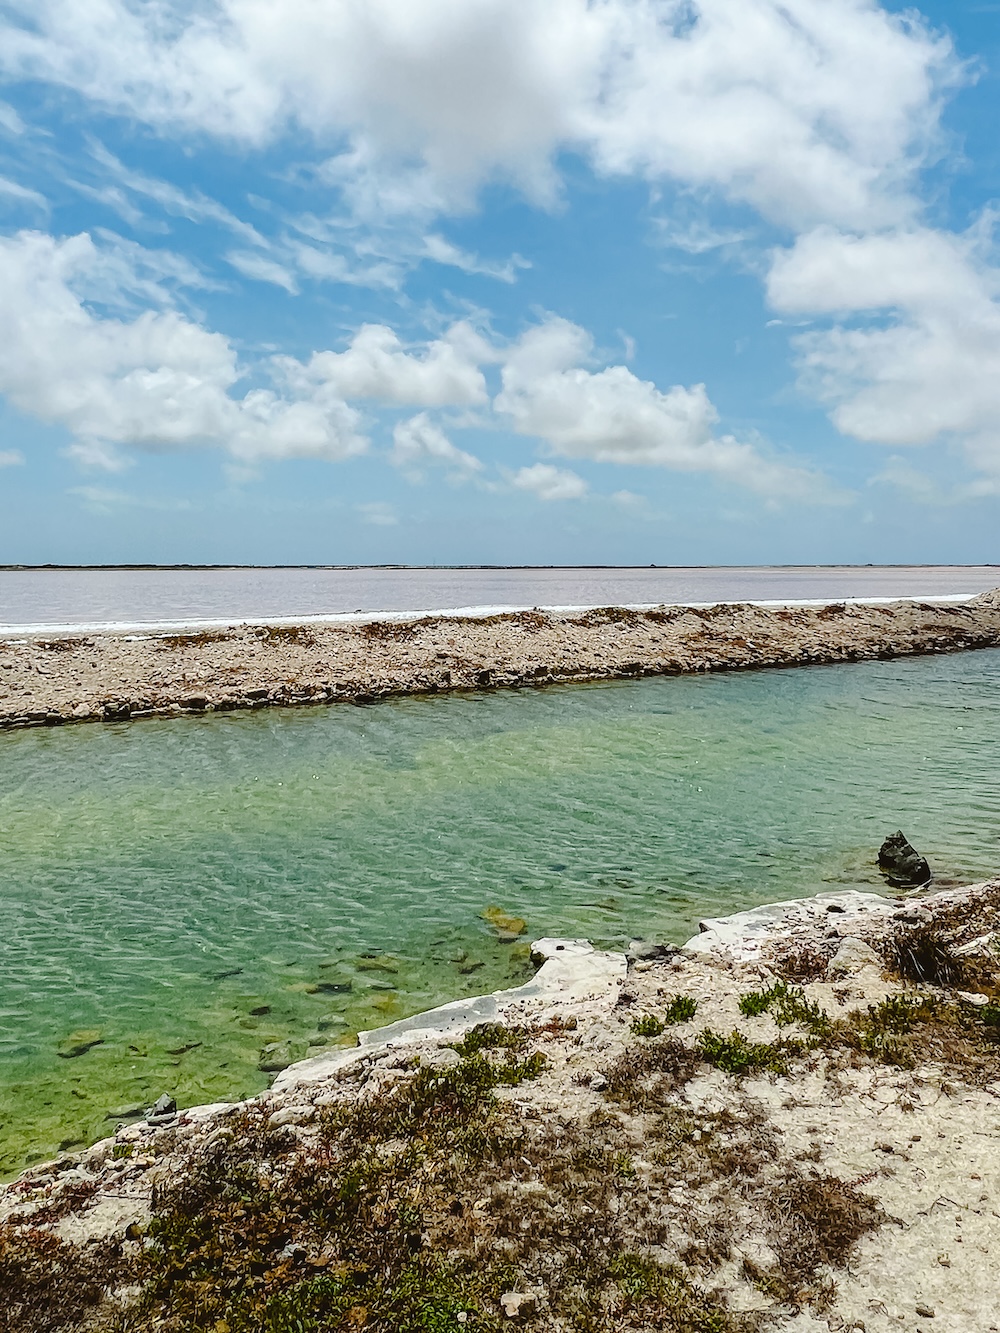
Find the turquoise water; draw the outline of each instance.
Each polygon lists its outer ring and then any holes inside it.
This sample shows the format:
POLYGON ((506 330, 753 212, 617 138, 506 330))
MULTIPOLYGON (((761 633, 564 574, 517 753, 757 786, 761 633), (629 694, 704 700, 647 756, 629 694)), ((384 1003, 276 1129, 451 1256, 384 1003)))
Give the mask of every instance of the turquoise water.
POLYGON ((525 939, 555 932, 617 945, 637 934, 683 940, 701 917, 826 888, 880 886, 873 856, 884 834, 901 825, 945 881, 972 881, 1000 870, 1000 651, 896 662, 679 678, 395 701, 371 708, 334 707, 8 733, 0 737, 0 1172, 109 1131, 115 1115, 173 1091, 182 1104, 249 1093, 267 1084, 256 1065, 264 1043, 292 1038, 321 1047, 430 1004, 518 981, 528 968, 523 945, 500 943, 480 913, 494 905, 527 920, 525 939))

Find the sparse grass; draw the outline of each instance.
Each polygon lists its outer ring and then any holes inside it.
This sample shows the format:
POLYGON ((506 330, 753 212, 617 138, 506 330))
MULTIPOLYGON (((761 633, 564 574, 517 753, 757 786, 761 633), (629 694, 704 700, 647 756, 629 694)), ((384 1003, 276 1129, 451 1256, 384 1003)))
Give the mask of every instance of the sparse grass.
POLYGON ((271 644, 293 643, 305 646, 313 646, 316 642, 314 634, 309 628, 302 626, 268 625, 254 626, 253 635, 263 642, 271 644))
POLYGON ((511 1051, 523 1050, 530 1037, 526 1028, 518 1026, 512 1027, 498 1023, 482 1023, 469 1030, 460 1042, 451 1044, 451 1049, 455 1050, 464 1058, 488 1049, 505 1049, 511 1051))
POLYGON ((697 1011, 698 1003, 694 998, 681 995, 673 997, 662 1010, 662 1017, 651 1015, 641 1015, 632 1022, 631 1029, 633 1034, 643 1037, 655 1038, 661 1035, 667 1026, 687 1021, 693 1018, 697 1011))
POLYGON ((38 640, 35 646, 43 650, 51 652, 68 652, 75 651, 81 648, 93 648, 93 640, 79 637, 68 637, 51 640, 38 640))
POLYGON ((50 1232, 34 1226, 21 1227, 0 1224, 0 1328, 6 1333, 53 1333, 57 1330, 78 1328, 103 1296, 108 1268, 113 1263, 115 1246, 108 1242, 98 1242, 81 1249, 63 1242, 50 1232))
POLYGON ((815 1305, 821 1310, 830 1304, 835 1291, 829 1280, 817 1280, 817 1271, 822 1267, 844 1268, 858 1241, 890 1220, 878 1203, 855 1188, 835 1177, 814 1172, 804 1175, 791 1171, 764 1192, 762 1203, 770 1217, 772 1243, 778 1259, 778 1278, 785 1289, 784 1298, 815 1305))
POLYGON ((413 639, 417 631, 415 623, 411 621, 396 622, 390 621, 373 621, 362 624, 357 627, 359 633, 366 639, 391 642, 401 642, 413 639))
POLYGON ((950 987, 962 984, 967 970, 962 959, 953 954, 950 941, 939 926, 931 924, 898 931, 884 941, 881 950, 889 968, 904 980, 919 984, 928 984, 937 987, 950 987))
POLYGON ((746 993, 740 997, 739 1009, 746 1016, 758 1016, 769 1011, 779 1027, 798 1025, 803 1027, 816 1039, 823 1040, 829 1037, 833 1026, 829 1017, 817 1002, 808 1000, 801 987, 790 987, 786 981, 780 981, 765 991, 746 993))
POLYGON ((784 1075, 788 1074, 790 1059, 800 1057, 808 1049, 805 1043, 792 1039, 783 1038, 773 1043, 752 1042, 736 1029, 727 1037, 706 1028, 698 1037, 698 1052, 706 1062, 739 1078, 754 1073, 769 1073, 784 1075))
POLYGON ((188 634, 166 635, 158 639, 153 646, 155 650, 160 652, 203 647, 228 640, 231 636, 229 632, 219 631, 201 631, 188 634))
POLYGON ((645 1109, 654 1110, 662 1106, 666 1098, 685 1085, 697 1072, 702 1060, 700 1053, 677 1038, 666 1037, 625 1053, 616 1060, 606 1072, 608 1083, 605 1096, 632 1110, 645 1109))
POLYGON ((632 1021, 630 1029, 633 1034, 645 1038, 655 1038, 661 1036, 665 1029, 666 1025, 664 1021, 650 1014, 644 1014, 637 1017, 632 1021))
POLYGON ((903 1068, 912 1068, 915 1060, 911 1045, 903 1039, 912 1033, 917 1024, 927 1023, 940 1014, 941 1006, 936 997, 892 995, 875 1005, 869 1005, 865 1011, 857 1011, 842 1021, 838 1035, 849 1044, 879 1062, 903 1068))

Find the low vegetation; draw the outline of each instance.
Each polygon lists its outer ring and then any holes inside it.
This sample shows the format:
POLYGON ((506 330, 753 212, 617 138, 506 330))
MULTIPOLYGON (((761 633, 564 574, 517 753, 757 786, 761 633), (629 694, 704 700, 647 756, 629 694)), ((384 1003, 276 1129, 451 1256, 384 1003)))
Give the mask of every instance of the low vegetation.
MULTIPOLYGON (((866 1235, 894 1222, 864 1186, 876 1172, 849 1181, 823 1170, 819 1138, 791 1154, 773 1096, 752 1081, 788 1079, 823 1060, 831 1078, 874 1064, 895 1071, 928 1065, 972 1083, 994 1081, 1000 1041, 1000 1003, 970 1004, 955 993, 954 981, 973 975, 944 932, 920 929, 886 945, 887 964, 915 985, 859 1008, 828 1011, 790 977, 739 996, 740 1022, 730 1030, 680 1028, 699 1014, 698 1000, 658 990, 651 1009, 628 1022, 621 1010, 638 997, 623 989, 618 1006, 624 1050, 595 1069, 576 1019, 556 1016, 539 1025, 482 1024, 428 1055, 387 1057, 379 1067, 352 1066, 339 1075, 323 1105, 285 1123, 268 1118, 268 1104, 251 1103, 199 1138, 161 1138, 164 1153, 146 1225, 110 1239, 72 1247, 47 1228, 60 1216, 51 1208, 21 1225, 0 1225, 1 1333, 394 1333, 443 1333, 463 1326, 484 1333, 517 1326, 543 1333, 762 1333, 778 1311, 807 1310, 825 1320, 836 1304, 838 1277, 866 1235), (575 1101, 549 1079, 554 1041, 571 1064, 575 1101), (700 1100, 691 1084, 714 1069, 725 1076, 725 1103, 700 1100), (758 1303, 742 1313, 729 1303, 735 1286, 758 1303)), ((122 1141, 111 1157, 131 1164, 132 1145, 122 1141)))

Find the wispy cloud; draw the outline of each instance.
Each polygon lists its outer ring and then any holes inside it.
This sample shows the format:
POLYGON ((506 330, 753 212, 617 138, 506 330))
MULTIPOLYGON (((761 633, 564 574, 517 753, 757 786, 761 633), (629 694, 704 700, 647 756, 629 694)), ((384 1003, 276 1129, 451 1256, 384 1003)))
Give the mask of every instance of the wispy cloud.
POLYGON ((278 286, 294 296, 299 290, 298 284, 294 276, 285 266, 261 253, 252 251, 230 251, 225 255, 226 261, 246 277, 278 286))
POLYGON ((502 263, 485 260, 456 246, 441 235, 432 233, 423 237, 424 257, 440 264, 454 267, 468 274, 486 276, 508 283, 516 283, 519 270, 531 269, 531 263, 516 253, 502 263))
POLYGON ((255 227, 239 218, 222 204, 199 191, 184 190, 170 182, 146 175, 128 167, 99 141, 91 139, 91 153, 95 161, 110 172, 124 189, 155 202, 168 213, 195 222, 213 222, 231 231, 246 243, 267 248, 268 242, 255 227))
POLYGON ((0 195, 8 199, 30 204, 42 209, 48 209, 48 201, 39 191, 25 186, 6 177, 0 176, 0 195))
POLYGON ((364 523, 379 527, 389 527, 398 525, 399 519, 393 506, 385 501, 358 503, 355 508, 364 523))
POLYGON ((138 509, 162 512, 187 512, 197 508, 190 499, 169 497, 147 496, 96 486, 71 487, 67 493, 80 498, 88 508, 100 513, 110 513, 126 509, 138 509))

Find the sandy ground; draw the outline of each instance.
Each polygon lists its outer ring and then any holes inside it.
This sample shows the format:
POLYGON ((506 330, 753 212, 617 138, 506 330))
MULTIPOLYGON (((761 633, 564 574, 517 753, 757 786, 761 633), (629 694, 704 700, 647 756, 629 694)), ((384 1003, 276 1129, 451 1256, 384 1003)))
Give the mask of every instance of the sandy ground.
POLYGON ((521 686, 657 674, 863 660, 1000 645, 1000 589, 963 603, 833 604, 818 608, 723 605, 707 608, 666 607, 641 611, 613 608, 571 614, 535 611, 476 618, 432 617, 331 626, 240 626, 229 629, 157 636, 110 636, 0 641, 0 728, 342 701, 369 702, 392 695, 521 686))
MULTIPOLYGON (((594 952, 585 942, 541 941, 545 963, 534 984, 451 1006, 362 1037, 357 1050, 336 1049, 279 1074, 274 1087, 242 1108, 290 1137, 283 1153, 324 1161, 320 1126, 325 1108, 384 1101, 414 1077, 414 1066, 451 1068, 456 1037, 483 1018, 529 1029, 547 1062, 539 1077, 500 1092, 525 1143, 545 1144, 455 1202, 488 1251, 513 1194, 529 1228, 546 1208, 587 1209, 580 1182, 564 1197, 545 1175, 544 1152, 556 1154, 562 1141, 626 1145, 631 1165, 603 1196, 608 1246, 640 1250, 662 1264, 677 1266, 745 1326, 801 1333, 857 1329, 870 1333, 990 1333, 1000 1322, 1000 1046, 975 1062, 945 1044, 918 1047, 913 1063, 888 1063, 835 1043, 797 1055, 785 1072, 739 1076, 702 1062, 670 1086, 643 1072, 659 1039, 694 1049, 705 1029, 770 1044, 798 1030, 778 1025, 774 1013, 742 1013, 739 998, 787 976, 801 980, 801 998, 848 1022, 890 997, 930 998, 960 1017, 995 1012, 1000 891, 999 881, 904 903, 857 894, 830 895, 771 911, 766 931, 760 909, 716 923, 684 950, 636 944, 626 955, 594 952), (792 1295, 772 1279, 812 1225, 798 1216, 788 1181, 817 1183, 875 1208, 879 1221, 839 1255, 814 1262, 792 1295), (951 957, 975 968, 976 990, 904 981, 884 963, 900 938, 915 949, 929 928, 951 957), (678 995, 698 1002, 695 1016, 667 1027, 663 1039, 636 1034, 636 1019, 663 1014, 678 995)), ((84 1249, 115 1237, 123 1248, 141 1246, 155 1188, 182 1178, 212 1150, 235 1108, 223 1106, 179 1113, 166 1127, 130 1126, 88 1151, 30 1171, 0 1192, 0 1237, 32 1228, 84 1249)), ((529 1252, 526 1305, 508 1320, 539 1331, 581 1327, 551 1313, 553 1270, 529 1252)), ((606 1329, 675 1328, 674 1324, 607 1317, 606 1329)), ((49 1327, 23 1318, 5 1325, 12 1331, 49 1327)))

